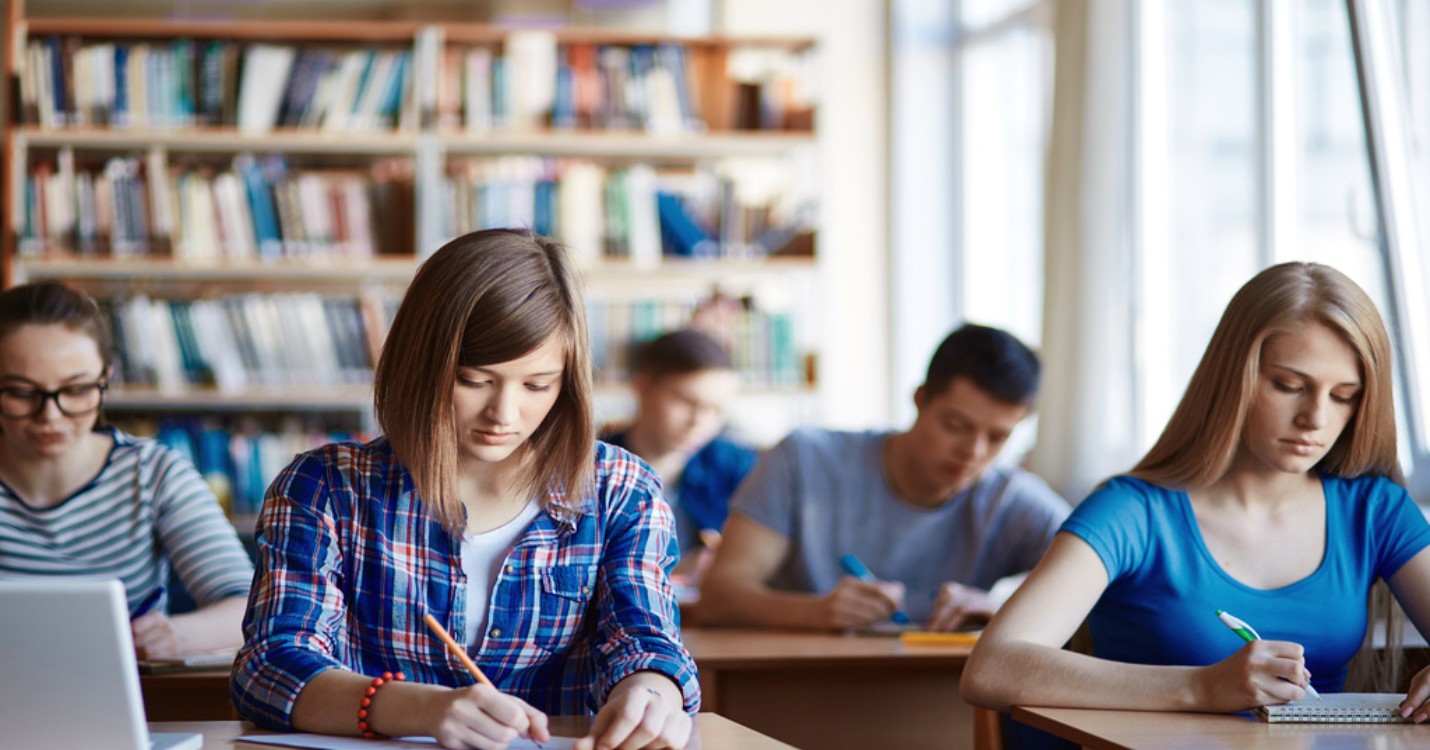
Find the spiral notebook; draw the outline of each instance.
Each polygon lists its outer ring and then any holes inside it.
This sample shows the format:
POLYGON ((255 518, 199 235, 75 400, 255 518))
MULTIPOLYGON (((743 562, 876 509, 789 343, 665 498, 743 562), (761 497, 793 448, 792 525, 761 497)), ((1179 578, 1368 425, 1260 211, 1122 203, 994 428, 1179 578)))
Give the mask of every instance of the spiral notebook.
POLYGON ((1404 698, 1404 694, 1388 693, 1327 693, 1318 698, 1311 698, 1280 705, 1260 707, 1256 712, 1265 721, 1273 723, 1401 723, 1407 721, 1399 714, 1399 705, 1404 698))

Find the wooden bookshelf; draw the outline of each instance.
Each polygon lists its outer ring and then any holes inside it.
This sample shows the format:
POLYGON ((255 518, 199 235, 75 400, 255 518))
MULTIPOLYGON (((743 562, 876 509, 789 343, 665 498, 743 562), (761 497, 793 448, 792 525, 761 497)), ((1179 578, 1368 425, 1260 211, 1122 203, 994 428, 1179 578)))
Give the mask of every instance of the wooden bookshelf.
MULTIPOLYGON (((521 189, 560 190, 569 164, 590 165, 611 181, 633 175, 654 182, 625 200, 654 200, 659 192, 675 195, 689 210, 683 218, 705 235, 701 252, 667 253, 676 244, 657 226, 638 253, 617 238, 578 248, 550 220, 483 215, 478 226, 521 223, 572 243, 593 307, 656 302, 677 307, 714 293, 737 298, 758 326, 765 301, 776 300, 780 336, 797 342, 778 377, 750 377, 746 401, 765 414, 797 402, 799 421, 811 419, 818 400, 818 342, 785 329, 812 323, 831 294, 820 289, 816 175, 808 174, 819 145, 812 104, 801 99, 798 75, 816 52, 814 39, 789 37, 687 37, 617 30, 562 28, 545 32, 475 24, 341 19, 205 21, 161 19, 28 17, 24 0, 5 1, 9 48, 0 93, 17 104, 3 132, 4 173, 0 180, 0 272, 4 285, 42 279, 68 279, 112 305, 140 296, 177 307, 245 295, 269 299, 299 292, 372 304, 365 294, 395 300, 422 260, 459 230, 451 205, 499 183, 481 176, 484 163, 519 157, 539 166, 539 182, 515 180, 521 189), (496 92, 514 82, 532 43, 555 54, 556 76, 598 75, 652 86, 642 101, 606 102, 563 119, 558 111, 571 103, 558 93, 546 111, 526 118, 496 92), (364 201, 334 212, 334 221, 366 215, 371 250, 348 256, 349 226, 320 237, 309 223, 316 207, 292 182, 346 173, 362 181, 364 201), (282 77, 259 89, 279 101, 271 118, 239 127, 245 79, 257 46, 289 56, 282 77), (96 221, 99 186, 150 213, 140 221, 86 227, 82 220, 96 221), (775 165, 796 176, 775 189, 746 190, 736 165, 775 165), (348 100, 319 98, 318 87, 340 87, 339 67, 355 55, 368 55, 348 100), (510 81, 491 74, 489 93, 471 86, 473 50, 510 68, 510 81), (147 98, 122 100, 118 89, 141 48, 147 98), (629 70, 600 59, 594 68, 577 64, 578 52, 630 60, 629 70), (220 197, 219 179, 239 178, 239 198, 220 197), (388 64, 388 89, 363 89, 388 64), (109 46, 126 51, 103 78, 109 46), (750 79, 750 60, 771 60, 769 69, 750 79), (492 122, 482 126, 476 101, 492 105, 492 122), (187 207, 211 199, 212 219, 187 207), (272 201, 264 227, 257 196, 272 201), (226 66, 211 80, 206 65, 226 66), (153 91, 184 92, 176 101, 153 91)), ((105 403, 115 414, 219 415, 225 420, 253 413, 361 414, 370 428, 370 385, 156 386, 135 382, 114 386, 105 403)), ((215 382, 186 362, 188 382, 215 382)), ((619 383, 603 383, 608 396, 624 389, 619 383)), ((594 207, 604 223, 608 205, 594 207)))

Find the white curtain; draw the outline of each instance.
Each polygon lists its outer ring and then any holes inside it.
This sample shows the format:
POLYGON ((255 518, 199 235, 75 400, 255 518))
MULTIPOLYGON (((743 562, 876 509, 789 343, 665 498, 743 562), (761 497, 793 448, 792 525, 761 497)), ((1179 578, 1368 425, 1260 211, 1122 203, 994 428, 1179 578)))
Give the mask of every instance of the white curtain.
POLYGON ((1129 469, 1137 458, 1137 379, 1134 364, 1138 278, 1135 174, 1136 134, 1133 28, 1136 0, 1059 0, 1055 8, 1055 59, 1053 112, 1045 192, 1045 298, 1042 353, 1045 375, 1039 402, 1038 437, 1028 465, 1075 504, 1106 477, 1129 469))

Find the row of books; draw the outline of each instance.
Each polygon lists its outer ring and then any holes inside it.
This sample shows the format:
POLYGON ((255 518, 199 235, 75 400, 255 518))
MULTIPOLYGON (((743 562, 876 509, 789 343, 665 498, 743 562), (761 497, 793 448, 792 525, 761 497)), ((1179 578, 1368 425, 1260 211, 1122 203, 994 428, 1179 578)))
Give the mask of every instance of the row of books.
POLYGON ((244 45, 231 40, 195 41, 184 37, 167 42, 84 42, 78 37, 50 36, 27 43, 20 75, 21 120, 46 127, 85 126, 176 128, 199 126, 228 126, 259 133, 280 125, 340 131, 381 131, 400 125, 416 127, 416 115, 411 98, 412 50, 307 48, 260 43, 244 45))
POLYGON ((100 300, 116 338, 116 384, 176 391, 193 386, 213 386, 220 392, 240 392, 253 386, 326 386, 370 383, 373 366, 394 307, 377 291, 358 297, 324 296, 312 293, 247 294, 207 299, 155 299, 144 295, 100 300))
MULTIPOLYGON (((757 386, 799 386, 805 382, 802 354, 799 350, 793 315, 783 312, 759 310, 750 299, 746 301, 717 325, 701 326, 727 346, 743 384, 757 386)), ((594 374, 598 382, 620 382, 629 375, 630 357, 635 346, 668 331, 688 325, 708 300, 644 300, 587 302, 594 374)))
MULTIPOLYGON (((170 163, 164 150, 114 157, 93 165, 77 164, 73 148, 63 147, 53 161, 39 160, 26 177, 17 225, 20 253, 31 257, 53 253, 125 257, 168 256, 189 262, 292 258, 370 258, 378 254, 413 255, 415 242, 412 163, 401 159, 382 159, 365 169, 292 169, 283 156, 239 154, 228 165, 170 163)), ((811 231, 815 220, 811 181, 794 159, 728 161, 682 170, 659 170, 647 165, 608 167, 586 160, 513 156, 450 161, 442 186, 440 230, 445 238, 488 227, 523 226, 563 240, 582 258, 628 259, 637 265, 654 265, 663 257, 730 258, 760 257, 784 250, 794 238, 811 231)))
POLYGON ((222 125, 257 134, 279 127, 344 132, 414 131, 433 119, 444 130, 611 129, 664 133, 697 132, 707 129, 706 116, 718 117, 715 128, 809 130, 812 126, 809 54, 765 47, 734 49, 714 86, 730 86, 733 111, 702 115, 700 77, 694 74, 691 49, 679 43, 639 44, 560 43, 553 31, 512 30, 501 44, 465 46, 442 44, 438 30, 428 26, 409 47, 372 48, 347 45, 295 45, 181 38, 166 41, 85 40, 76 36, 48 36, 27 42, 18 79, 22 121, 47 127, 84 126, 171 128, 222 125))
POLYGON ((684 170, 660 170, 641 164, 613 168, 584 160, 512 156, 483 159, 455 160, 449 164, 442 201, 442 232, 449 237, 488 227, 527 226, 542 234, 559 237, 584 259, 628 259, 638 266, 654 265, 663 257, 706 258, 759 258, 785 249, 793 238, 813 230, 814 195, 799 188, 803 179, 786 160, 763 160, 758 163, 703 165, 684 170))
POLYGON ((532 30, 511 32, 504 46, 447 47, 442 52, 438 74, 437 113, 439 127, 479 132, 492 129, 638 129, 654 133, 679 133, 705 130, 684 45, 672 43, 623 46, 582 43, 559 44, 554 33, 532 30))
POLYGON ((360 432, 335 430, 320 425, 317 420, 301 420, 290 416, 283 419, 276 429, 267 429, 257 420, 247 417, 233 419, 165 417, 153 423, 119 420, 120 426, 134 434, 152 436, 165 445, 180 452, 192 461, 231 517, 251 517, 258 513, 268 486, 292 461, 296 454, 334 441, 365 440, 371 437, 360 432))
POLYGON ((59 149, 54 162, 38 161, 25 180, 17 226, 21 254, 33 256, 55 253, 125 257, 164 255, 187 261, 299 258, 369 258, 383 251, 410 255, 413 251, 411 162, 383 159, 366 169, 290 169, 282 156, 238 155, 226 168, 205 164, 169 164, 163 151, 113 157, 94 165, 77 165, 72 148, 59 149))
MULTIPOLYGON (((196 387, 213 387, 220 393, 240 393, 252 387, 331 386, 370 383, 383 339, 400 302, 395 294, 374 289, 359 296, 326 296, 313 293, 246 294, 202 299, 160 299, 143 295, 99 300, 116 336, 116 385, 177 392, 196 387)), ((615 383, 627 377, 631 345, 688 324, 703 301, 696 299, 592 299, 587 301, 594 371, 597 381, 615 383)), ((803 382, 792 315, 760 310, 747 299, 716 332, 728 345, 744 382, 763 385, 796 385, 803 382)))

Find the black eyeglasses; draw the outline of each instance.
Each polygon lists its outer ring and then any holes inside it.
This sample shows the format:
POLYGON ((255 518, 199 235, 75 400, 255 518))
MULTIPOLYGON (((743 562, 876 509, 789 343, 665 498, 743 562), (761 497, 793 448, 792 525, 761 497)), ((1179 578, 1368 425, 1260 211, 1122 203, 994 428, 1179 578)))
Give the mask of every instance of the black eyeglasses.
POLYGON ((81 416, 97 410, 101 404, 108 384, 104 380, 91 383, 70 384, 54 390, 12 387, 0 389, 0 415, 12 418, 33 418, 44 410, 46 402, 53 399, 60 412, 67 416, 81 416))

